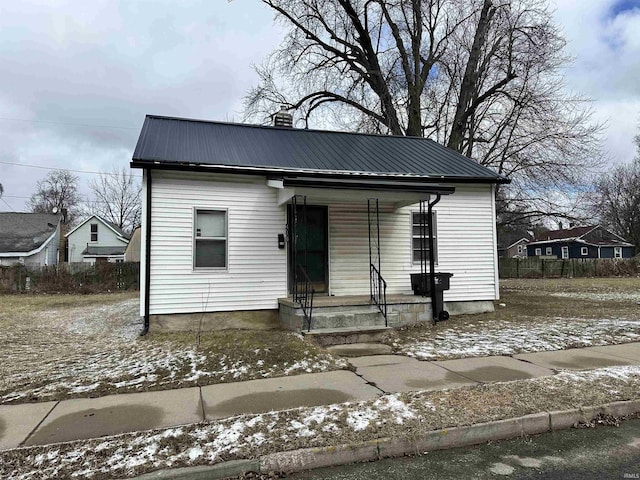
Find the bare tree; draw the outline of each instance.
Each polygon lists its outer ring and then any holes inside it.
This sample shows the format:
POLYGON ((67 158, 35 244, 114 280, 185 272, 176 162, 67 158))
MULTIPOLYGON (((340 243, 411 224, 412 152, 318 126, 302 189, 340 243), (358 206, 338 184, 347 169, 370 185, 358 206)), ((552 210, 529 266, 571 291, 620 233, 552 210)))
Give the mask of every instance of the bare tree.
POLYGON ((120 169, 113 167, 111 171, 99 174, 98 179, 90 180, 89 185, 95 200, 89 203, 90 212, 98 215, 113 223, 130 234, 140 224, 141 208, 141 184, 125 166, 120 169))
POLYGON ((64 170, 53 170, 47 174, 45 178, 37 182, 36 191, 31 197, 29 203, 31 211, 35 213, 53 213, 54 211, 61 212, 63 208, 67 209, 67 221, 72 224, 77 215, 80 198, 78 191, 78 184, 79 178, 68 171, 64 170))
POLYGON ((572 207, 547 192, 570 192, 580 185, 586 173, 598 167, 600 125, 592 123, 589 104, 585 99, 565 93, 561 70, 569 61, 564 52, 565 43, 544 0, 493 1, 489 0, 261 0, 275 11, 277 20, 289 29, 282 45, 258 71, 261 81, 245 98, 245 118, 259 118, 262 122, 282 104, 294 111, 297 121, 307 126, 311 119, 353 131, 429 137, 513 179, 513 185, 506 188, 503 197, 520 203, 524 213, 534 215, 565 215, 572 207))
POLYGON ((131 233, 140 224, 141 214, 141 184, 126 166, 119 169, 115 167, 109 172, 101 173, 98 178, 90 181, 89 186, 96 200, 88 203, 89 212, 100 216, 121 228, 127 233, 131 233))
POLYGON ((637 153, 633 162, 629 164, 622 164, 612 169, 608 174, 601 177, 596 183, 596 189, 594 210, 601 224, 609 228, 614 232, 636 245, 636 250, 640 245, 640 135, 635 137, 637 148, 637 153))

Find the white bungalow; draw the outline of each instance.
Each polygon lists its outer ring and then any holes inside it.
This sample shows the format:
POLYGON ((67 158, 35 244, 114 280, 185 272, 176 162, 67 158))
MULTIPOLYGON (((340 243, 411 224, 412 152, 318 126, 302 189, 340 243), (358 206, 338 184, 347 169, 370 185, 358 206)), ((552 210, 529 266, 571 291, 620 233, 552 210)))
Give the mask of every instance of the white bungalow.
POLYGON ((129 243, 128 236, 121 228, 97 215, 91 215, 66 234, 68 263, 89 263, 94 264, 98 262, 124 262, 125 252, 129 243))
MULTIPOLYGON (((493 301, 499 298, 494 196, 495 185, 509 180, 461 155, 427 139, 257 126, 154 116, 147 116, 130 166, 143 169, 143 202, 141 278, 141 313, 150 329, 172 329, 281 326, 296 330, 365 327, 378 328, 432 320, 431 301, 439 302, 437 296, 425 296, 420 281, 432 270, 454 274, 444 295, 445 306, 436 305, 437 320, 447 318, 447 313, 492 311, 493 301), (419 274, 412 287, 411 274, 419 274), (434 234, 430 249, 429 232, 434 234)), ((427 290, 436 281, 427 276, 427 290)))

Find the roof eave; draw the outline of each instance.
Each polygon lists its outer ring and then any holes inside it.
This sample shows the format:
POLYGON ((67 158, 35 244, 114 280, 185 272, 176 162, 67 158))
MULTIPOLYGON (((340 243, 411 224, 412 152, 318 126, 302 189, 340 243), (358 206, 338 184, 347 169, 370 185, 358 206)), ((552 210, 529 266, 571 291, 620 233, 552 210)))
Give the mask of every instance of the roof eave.
POLYGON ((134 157, 130 164, 131 168, 182 171, 196 171, 203 172, 254 175, 295 175, 301 177, 315 177, 319 176, 330 178, 356 177, 363 178, 383 178, 404 181, 426 180, 431 182, 450 183, 502 184, 507 184, 512 181, 506 177, 499 175, 492 177, 450 176, 430 176, 415 174, 383 173, 348 171, 314 170, 267 167, 255 166, 255 167, 201 164, 182 162, 172 162, 144 159, 134 157))

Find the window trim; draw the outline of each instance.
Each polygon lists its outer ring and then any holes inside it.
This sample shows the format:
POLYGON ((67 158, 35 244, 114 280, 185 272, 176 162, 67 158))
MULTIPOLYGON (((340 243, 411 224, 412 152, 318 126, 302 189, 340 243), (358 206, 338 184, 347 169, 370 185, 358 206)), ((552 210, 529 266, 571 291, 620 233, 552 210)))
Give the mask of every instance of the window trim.
POLYGON ((192 269, 197 272, 210 271, 227 272, 229 269, 229 208, 205 207, 193 207, 192 222, 192 269), (225 267, 196 267, 196 244, 198 239, 221 240, 219 237, 196 237, 196 228, 197 216, 199 211, 202 212, 224 212, 225 216, 225 267))
POLYGON ((549 256, 553 255, 553 248, 551 247, 546 247, 545 250, 545 256, 549 256))
MULTIPOLYGON (((414 249, 413 220, 414 214, 420 214, 420 210, 414 209, 410 211, 409 219, 410 229, 409 243, 410 249, 410 264, 413 266, 419 266, 421 261, 415 261, 413 255, 414 249)), ((434 230, 434 251, 435 249, 434 265, 438 266, 439 262, 438 234, 437 221, 437 211, 432 209, 432 214, 434 218, 433 222, 434 230)), ((426 262, 429 263, 429 260, 426 262)))
POLYGON ((581 246, 581 255, 584 256, 588 256, 589 252, 588 247, 583 246, 582 248, 581 246))
POLYGON ((540 247, 536 247, 535 250, 535 256, 542 256, 542 248, 540 247))
POLYGON ((521 244, 517 245, 517 252, 518 254, 522 254, 523 252, 523 246, 524 245, 521 244))
POLYGON ((99 241, 98 238, 98 223, 91 223, 90 226, 90 242, 92 242, 96 243, 99 241), (93 232, 93 228, 95 225, 95 232, 93 232), (93 236, 95 235, 95 240, 93 240, 93 236))
POLYGON ((569 247, 567 246, 562 246, 561 249, 561 259, 569 259, 569 247), (566 257, 565 255, 566 252, 566 257))
POLYGON ((614 246, 614 259, 621 258, 623 258, 623 248, 620 246, 614 246), (618 257, 617 254, 619 251, 620 255, 618 257))

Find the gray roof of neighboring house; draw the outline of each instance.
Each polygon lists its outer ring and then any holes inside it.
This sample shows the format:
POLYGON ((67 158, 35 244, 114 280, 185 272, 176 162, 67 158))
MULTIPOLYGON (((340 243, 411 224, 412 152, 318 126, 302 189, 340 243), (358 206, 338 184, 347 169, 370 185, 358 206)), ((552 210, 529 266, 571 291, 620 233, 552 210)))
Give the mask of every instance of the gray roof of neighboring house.
POLYGON ((28 252, 38 248, 55 232, 61 217, 59 215, 39 213, 24 213, 0 212, 0 252, 14 253, 21 252, 28 252))
POLYGON ((127 247, 125 246, 88 246, 82 251, 82 255, 92 256, 93 255, 101 256, 116 255, 123 255, 127 247))
POLYGON ((343 175, 364 174, 397 177, 426 177, 438 181, 492 183, 506 183, 508 179, 464 156, 429 139, 413 137, 363 134, 227 123, 147 115, 133 157, 132 167, 140 167, 192 169, 204 168, 221 171, 276 171, 302 173, 343 175))
POLYGON ((129 239, 130 237, 125 231, 116 224, 112 222, 108 221, 101 217, 99 217, 100 219, 114 229, 118 234, 124 238, 129 239))

